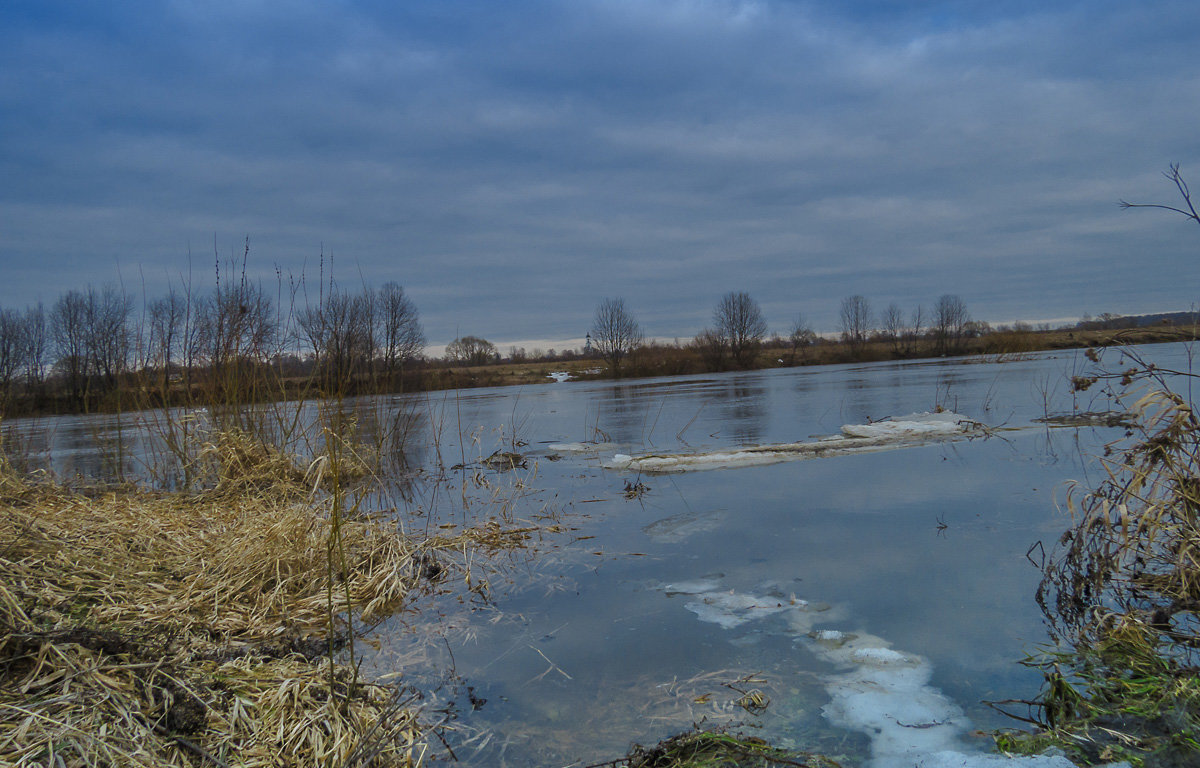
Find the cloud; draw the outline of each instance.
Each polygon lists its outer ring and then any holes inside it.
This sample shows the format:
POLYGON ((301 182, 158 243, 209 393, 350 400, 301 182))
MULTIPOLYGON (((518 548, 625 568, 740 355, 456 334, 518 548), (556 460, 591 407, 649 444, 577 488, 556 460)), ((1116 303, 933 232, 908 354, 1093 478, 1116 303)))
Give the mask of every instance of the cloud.
POLYGON ((1192 301, 1186 281, 1128 267, 1132 254, 1150 253, 1168 274, 1195 252, 1194 232, 1150 212, 1119 212, 1115 199, 1168 200, 1173 192, 1156 173, 1170 161, 1195 166, 1194 111, 1200 80, 1190 72, 1200 13, 1189 4, 875 3, 591 0, 577 3, 224 3, 120 4, 81 11, 70 5, 17 5, 2 12, 0 175, 17 181, 0 190, 0 266, 16 277, 0 285, 0 306, 53 300, 64 290, 140 271, 151 294, 187 267, 187 252, 234 254, 249 235, 253 269, 265 279, 315 268, 324 249, 343 283, 401 281, 419 304, 432 340, 446 342, 460 329, 497 340, 579 338, 604 296, 624 296, 653 336, 690 336, 708 321, 712 305, 730 287, 752 292, 778 327, 802 311, 821 329, 833 329, 840 297, 856 293, 907 307, 959 292, 977 317, 1009 319, 1184 307, 1192 301))

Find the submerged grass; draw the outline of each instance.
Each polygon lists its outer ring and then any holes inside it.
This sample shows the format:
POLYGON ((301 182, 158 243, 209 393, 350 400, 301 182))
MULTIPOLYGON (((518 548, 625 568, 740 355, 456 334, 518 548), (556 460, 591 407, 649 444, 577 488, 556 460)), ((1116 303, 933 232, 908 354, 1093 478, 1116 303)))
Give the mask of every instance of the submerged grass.
POLYGON ((605 765, 627 768, 776 768, 780 766, 803 766, 807 768, 839 768, 838 763, 817 754, 791 752, 773 747, 760 739, 718 730, 694 730, 677 735, 650 747, 634 745, 627 757, 605 765))
MULTIPOLYGON (((83 493, 49 482, 31 482, 0 464, 0 763, 20 765, 182 766, 187 765, 413 765, 421 762, 429 734, 415 694, 402 686, 361 682, 351 655, 329 651, 353 643, 350 621, 367 625, 403 609, 430 584, 450 578, 461 553, 521 546, 528 530, 510 531, 492 522, 448 536, 403 536, 390 518, 366 514, 317 489, 330 478, 319 459, 306 468, 278 451, 254 445, 245 435, 231 432, 212 444, 223 461, 210 491, 177 495, 136 489, 83 493)), ((342 473, 355 474, 354 461, 338 460, 342 473)))

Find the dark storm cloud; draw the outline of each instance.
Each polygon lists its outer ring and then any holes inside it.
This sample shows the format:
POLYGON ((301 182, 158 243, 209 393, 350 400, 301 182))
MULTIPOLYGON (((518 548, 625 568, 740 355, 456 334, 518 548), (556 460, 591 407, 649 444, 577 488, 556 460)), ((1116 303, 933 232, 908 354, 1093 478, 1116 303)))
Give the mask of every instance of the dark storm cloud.
POLYGON ((1168 163, 1200 160, 1194 129, 1200 82, 1192 70, 1200 13, 1191 3, 830 3, 598 0, 568 3, 124 3, 86 9, 42 3, 9 5, 0 34, 0 170, 8 181, 0 192, 0 305, 52 300, 64 289, 121 278, 155 293, 191 263, 198 280, 211 270, 213 243, 228 257, 250 236, 252 269, 273 282, 276 267, 315 278, 322 250, 342 284, 403 282, 418 302, 433 341, 446 341, 458 331, 504 340, 580 337, 599 298, 623 295, 653 336, 691 335, 708 321, 713 303, 729 289, 749 290, 781 329, 796 311, 832 330, 841 296, 862 292, 877 305, 930 303, 942 292, 960 293, 978 318, 1004 320, 1187 307, 1195 232, 1161 215, 1116 210, 1117 198, 1169 199, 1171 190, 1157 173, 1168 163))

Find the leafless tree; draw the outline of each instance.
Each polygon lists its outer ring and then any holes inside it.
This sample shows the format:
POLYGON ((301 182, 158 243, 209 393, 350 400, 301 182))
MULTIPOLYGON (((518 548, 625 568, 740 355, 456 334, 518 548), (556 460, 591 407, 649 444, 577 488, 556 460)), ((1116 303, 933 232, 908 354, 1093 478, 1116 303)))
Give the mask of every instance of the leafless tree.
POLYGON ((133 299, 110 284, 98 292, 89 287, 86 295, 87 303, 88 326, 86 330, 87 346, 93 372, 100 377, 106 389, 116 386, 118 377, 127 370, 131 345, 129 322, 133 311, 133 299))
POLYGON ((904 314, 899 305, 893 302, 885 309, 881 321, 882 330, 886 339, 891 343, 894 353, 899 353, 900 349, 901 339, 905 331, 904 320, 904 314))
POLYGON ((298 328, 314 354, 327 386, 343 391, 351 387, 355 378, 367 372, 369 364, 375 354, 374 325, 374 297, 367 291, 354 295, 335 289, 325 295, 321 304, 301 310, 297 319, 298 328))
POLYGON ((494 361, 497 355, 495 346, 490 342, 479 337, 471 336, 463 336, 451 342, 446 349, 446 359, 454 363, 467 366, 472 365, 485 365, 494 361))
POLYGON ((160 368, 163 388, 168 387, 171 367, 178 359, 180 348, 183 344, 187 317, 187 302, 172 287, 166 296, 152 302, 149 306, 150 337, 148 347, 149 364, 160 368))
POLYGON ((27 308, 24 316, 23 335, 22 339, 24 349, 23 354, 26 385, 32 387, 39 385, 43 382, 46 356, 47 352, 47 329, 46 314, 43 306, 39 301, 37 305, 27 308))
POLYGON ((971 318, 962 299, 958 296, 953 294, 945 294, 940 297, 935 305, 933 315, 933 332, 937 352, 945 354, 957 351, 964 336, 965 329, 971 318))
POLYGON ((901 353, 907 355, 912 354, 917 347, 917 343, 922 337, 925 332, 925 325, 927 321, 927 314, 922 305, 918 305, 913 311, 911 315, 909 324, 902 334, 903 342, 901 353))
POLYGON ((719 332, 713 329, 705 329, 693 339, 691 346, 697 351, 708 368, 714 370, 722 370, 725 366, 728 349, 725 337, 719 332))
POLYGON ((849 344, 856 351, 861 350, 873 329, 873 319, 869 302, 863 295, 853 295, 842 300, 840 315, 843 340, 849 344))
POLYGON ((132 299, 114 287, 108 286, 99 291, 90 286, 83 292, 74 290, 60 296, 50 314, 51 333, 56 345, 58 359, 57 366, 73 396, 83 404, 89 392, 99 387, 110 388, 116 385, 118 377, 126 370, 130 346, 129 320, 133 309, 132 299))
POLYGON ((12 385, 24 367, 24 322, 20 313, 12 309, 1 309, 0 314, 0 398, 11 392, 12 385))
POLYGON ((376 304, 377 321, 379 326, 379 344, 384 369, 389 376, 420 356, 425 346, 425 338, 417 307, 404 292, 402 286, 389 281, 380 288, 376 304))
POLYGON ((736 364, 745 367, 752 363, 754 355, 767 331, 767 325, 757 302, 747 292, 730 292, 723 297, 714 310, 714 329, 722 338, 736 364))
POLYGON ((609 363, 614 377, 620 377, 621 362, 636 348, 644 342, 644 336, 636 319, 626 307, 623 298, 606 298, 596 308, 591 331, 593 343, 597 352, 609 363))
POLYGON ((798 357, 802 355, 804 350, 816 343, 818 337, 802 314, 798 314, 791 325, 788 339, 791 349, 791 362, 795 362, 798 357))
POLYGON ((196 326, 197 340, 201 354, 216 373, 232 366, 247 362, 261 362, 271 359, 277 339, 277 325, 270 298, 260 285, 243 277, 240 281, 231 285, 219 285, 207 299, 200 302, 197 308, 196 326))
POLYGON ((914 310, 911 319, 909 329, 909 335, 916 337, 920 336, 927 320, 927 316, 922 305, 918 305, 914 310))
POLYGON ((71 290, 59 297, 50 313, 50 327, 55 346, 57 359, 55 366, 65 380, 65 385, 73 397, 82 404, 87 394, 88 368, 86 325, 88 319, 87 300, 81 291, 71 290))

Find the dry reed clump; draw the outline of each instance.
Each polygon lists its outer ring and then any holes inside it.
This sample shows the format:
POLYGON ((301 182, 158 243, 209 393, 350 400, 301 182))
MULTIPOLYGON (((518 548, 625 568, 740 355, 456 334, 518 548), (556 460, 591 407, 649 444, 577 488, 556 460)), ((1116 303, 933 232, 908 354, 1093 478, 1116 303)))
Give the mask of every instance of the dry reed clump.
POLYGON ((423 726, 402 687, 365 684, 331 649, 348 640, 347 617, 370 623, 395 611, 426 582, 445 577, 436 551, 519 544, 521 538, 484 528, 454 538, 416 542, 398 534, 392 522, 363 515, 341 516, 339 556, 331 557, 329 505, 295 494, 296 475, 272 454, 263 468, 248 461, 245 482, 193 497, 126 490, 87 497, 50 484, 31 485, 0 475, 0 763, 22 765, 297 765, 410 765, 420 762, 423 726), (339 625, 329 631, 330 600, 339 625))
MULTIPOLYGON (((328 487, 329 483, 323 470, 328 458, 319 457, 307 466, 300 464, 295 456, 241 429, 229 428, 218 431, 198 452, 196 463, 209 468, 208 486, 218 493, 242 494, 265 491, 275 494, 305 495, 317 487, 328 487)), ((337 454, 338 482, 344 483, 359 480, 372 475, 372 462, 343 437, 327 431, 325 441, 336 441, 335 449, 337 454)))
POLYGON ((1031 661, 1046 674, 1047 685, 1036 703, 1044 730, 1087 760, 1131 759, 1136 764, 1174 765, 1181 761, 1194 763, 1200 752, 1200 687, 1196 683, 1200 660, 1200 420, 1190 403, 1171 389, 1164 373, 1137 360, 1135 368, 1086 380, 1076 387, 1086 388, 1101 379, 1120 383, 1122 390, 1110 392, 1118 401, 1135 400, 1129 409, 1135 420, 1123 443, 1108 447, 1103 463, 1107 476, 1095 490, 1075 490, 1068 496, 1073 522, 1047 566, 1037 596, 1059 638, 1069 643, 1069 650, 1055 652, 1031 661))
POLYGON ((1112 625, 1134 619, 1153 631, 1160 642, 1174 644, 1182 658, 1193 664, 1200 649, 1200 624, 1196 623, 1200 600, 1200 419, 1182 397, 1170 391, 1157 389, 1143 393, 1131 409, 1137 424, 1135 442, 1102 460, 1107 476, 1097 489, 1081 493, 1075 490, 1069 499, 1074 525, 1061 537, 1061 554, 1049 564, 1039 595, 1060 627, 1092 645, 1104 639, 1112 625))

